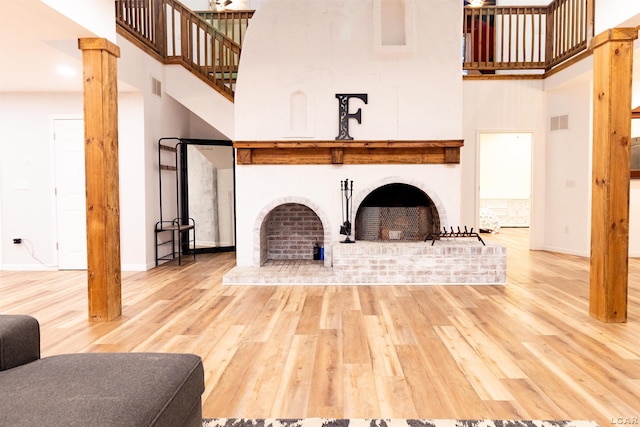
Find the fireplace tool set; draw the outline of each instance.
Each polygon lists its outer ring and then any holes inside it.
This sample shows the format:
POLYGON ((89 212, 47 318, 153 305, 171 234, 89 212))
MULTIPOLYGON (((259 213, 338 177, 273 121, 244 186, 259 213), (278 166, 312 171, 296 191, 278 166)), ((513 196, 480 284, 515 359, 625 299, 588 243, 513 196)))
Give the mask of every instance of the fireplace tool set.
POLYGON ((341 191, 344 198, 342 201, 342 217, 343 223, 340 228, 340 234, 345 235, 346 239, 340 242, 343 243, 354 243, 355 241, 351 240, 350 237, 352 229, 352 204, 353 182, 346 179, 343 181, 341 181, 341 191))

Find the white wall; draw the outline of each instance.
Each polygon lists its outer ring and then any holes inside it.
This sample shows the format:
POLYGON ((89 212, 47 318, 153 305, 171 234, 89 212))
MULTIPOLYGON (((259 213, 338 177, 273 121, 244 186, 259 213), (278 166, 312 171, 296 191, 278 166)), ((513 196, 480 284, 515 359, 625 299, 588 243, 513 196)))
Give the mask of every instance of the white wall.
MULTIPOLYGON (((53 177, 52 118, 68 116, 83 117, 83 98, 81 93, 1 93, 0 98, 0 144, 3 154, 0 159, 0 221, 2 256, 0 263, 3 269, 53 269, 57 267, 54 182, 53 177), (12 237, 27 239, 26 245, 12 245, 12 237), (34 254, 33 258, 27 249, 32 247, 34 254)), ((186 109, 170 97, 156 97, 150 93, 150 75, 162 76, 162 69, 153 66, 152 60, 146 59, 138 61, 126 53, 119 63, 120 74, 131 84, 140 86, 143 92, 128 92, 119 94, 119 139, 121 231, 121 257, 123 270, 144 270, 154 266, 154 224, 159 218, 159 201, 157 155, 157 142, 160 137, 168 136, 189 137, 191 115, 186 109)))
POLYGON ((636 0, 601 0, 595 2, 595 35, 596 35, 608 29, 616 27, 634 27, 640 24, 640 3, 636 0))
POLYGON ((479 193, 481 199, 529 199, 531 191, 531 139, 529 134, 511 133, 482 133, 480 137, 480 169, 479 173, 480 179, 480 189, 479 193))
POLYGON ((462 178, 462 223, 478 228, 478 185, 479 185, 476 166, 478 162, 478 135, 483 132, 513 132, 532 133, 532 160, 533 170, 532 174, 531 213, 531 248, 540 249, 544 246, 545 164, 545 152, 546 136, 545 129, 546 117, 545 97, 542 80, 465 80, 464 85, 464 135, 465 145, 461 150, 462 178))
POLYGON ((265 0, 252 20, 243 49, 235 101, 235 140, 274 139, 297 137, 330 140, 338 136, 336 93, 366 93, 370 96, 368 106, 354 100, 352 110, 362 107, 362 125, 350 124, 350 134, 357 139, 448 139, 462 137, 461 104, 462 90, 460 61, 461 39, 459 30, 462 20, 460 5, 445 1, 423 1, 407 0, 407 38, 409 46, 405 48, 381 47, 375 43, 376 24, 374 0, 355 0, 347 2, 336 0, 299 1, 295 0, 265 0), (296 135, 290 132, 290 96, 297 91, 304 93, 307 104, 306 131, 296 135), (433 20, 435 15, 443 25, 420 25, 433 20))
POLYGON ((0 243, 3 247, 2 269, 52 269, 57 266, 55 212, 55 203, 53 183, 54 174, 52 121, 55 116, 82 116, 82 94, 1 93, 0 98, 0 148, 2 152, 0 159, 0 199, 2 239, 0 243), (23 245, 13 245, 11 239, 15 237, 26 239, 23 245), (33 258, 28 250, 33 250, 33 258))
POLYGON ((163 68, 164 81, 163 90, 169 95, 185 106, 195 114, 199 116, 206 122, 215 127, 224 137, 223 139, 234 139, 234 103, 218 93, 182 65, 168 65, 163 68))
MULTIPOLYGON (((166 83, 164 66, 121 37, 117 38, 122 53, 118 63, 118 77, 125 83, 140 90, 143 98, 140 120, 145 133, 135 142, 137 163, 130 165, 135 168, 136 179, 129 184, 145 190, 136 199, 138 213, 143 216, 136 221, 136 229, 140 234, 137 240, 142 247, 134 246, 138 257, 136 263, 128 266, 132 270, 142 270, 153 267, 155 263, 154 230, 155 223, 160 220, 160 198, 158 164, 158 142, 160 138, 174 137, 178 138, 190 136, 192 114, 183 106, 164 92, 166 83), (162 82, 163 93, 161 97, 152 94, 152 77, 162 82), (144 254, 143 259, 138 258, 144 254)), ((163 178, 163 219, 172 219, 176 216, 175 207, 175 185, 173 176, 165 174, 163 178)), ((204 134, 206 125, 199 123, 199 127, 204 134)))
POLYGON ((85 0, 81 1, 71 0, 41 0, 41 1, 92 32, 97 37, 105 38, 115 43, 116 39, 115 14, 114 2, 111 0, 85 0))
MULTIPOLYGON (((54 169, 52 118, 69 116, 82 117, 83 113, 82 94, 6 94, 1 95, 0 112, 0 127, 3 131, 0 145, 4 154, 0 163, 2 177, 0 189, 1 222, 3 254, 2 269, 57 269, 54 169), (12 237, 20 237, 28 241, 23 245, 12 245, 12 237), (28 248, 33 248, 34 258, 30 254, 28 248)), ((135 270, 146 269, 153 259, 153 252, 146 248, 149 234, 144 219, 147 210, 145 203, 148 181, 144 179, 145 165, 142 142, 144 134, 142 94, 128 93, 119 97, 119 143, 121 231, 121 257, 123 270, 135 270)))
MULTIPOLYGON (((548 177, 547 189, 549 206, 545 214, 547 223, 545 239, 545 249, 575 254, 583 256, 590 256, 591 180, 592 132, 593 123, 592 112, 593 103, 592 95, 592 59, 591 57, 545 80, 545 87, 548 94, 548 118, 554 115, 569 114, 569 130, 549 133, 548 146, 549 154, 548 177)), ((629 254, 636 257, 640 256, 640 212, 640 180, 632 179, 630 184, 630 227, 629 254)), ((640 105, 640 86, 634 82, 632 106, 640 105)), ((640 122, 632 119, 632 137, 640 136, 640 122)))
POLYGON ((590 254, 591 202, 591 172, 592 126, 591 111, 592 107, 591 84, 590 80, 580 80, 547 92, 547 130, 551 116, 568 115, 569 128, 565 130, 549 131, 547 135, 547 151, 545 244, 547 250, 586 256, 590 254))
POLYGON ((228 140, 228 138, 218 130, 214 128, 200 117, 190 112, 190 122, 189 137, 196 139, 226 140, 228 140))
POLYGON ((147 209, 145 203, 145 196, 147 192, 145 176, 145 166, 144 144, 143 144, 145 132, 144 125, 144 97, 142 93, 121 93, 118 98, 119 158, 120 186, 120 210, 121 218, 120 223, 121 231, 121 262, 123 271, 133 271, 145 270, 150 262, 146 243, 148 234, 145 219, 145 213, 147 209))

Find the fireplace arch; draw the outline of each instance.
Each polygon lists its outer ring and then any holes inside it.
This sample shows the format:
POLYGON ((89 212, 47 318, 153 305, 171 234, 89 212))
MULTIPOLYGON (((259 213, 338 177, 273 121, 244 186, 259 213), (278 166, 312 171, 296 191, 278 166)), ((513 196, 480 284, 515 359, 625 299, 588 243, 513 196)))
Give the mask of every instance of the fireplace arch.
POLYGON ((269 260, 282 259, 312 259, 313 253, 313 246, 316 242, 324 248, 325 257, 324 265, 330 265, 331 259, 331 236, 328 225, 328 219, 325 213, 314 203, 308 199, 296 197, 286 197, 275 200, 263 208, 256 219, 254 230, 254 249, 253 266, 259 267, 269 260))
POLYGON ((438 199, 431 196, 413 183, 401 182, 396 178, 379 183, 376 187, 367 189, 363 199, 359 202, 355 217, 355 240, 376 241, 423 241, 429 235, 438 231, 443 221, 443 211, 442 206, 438 199))

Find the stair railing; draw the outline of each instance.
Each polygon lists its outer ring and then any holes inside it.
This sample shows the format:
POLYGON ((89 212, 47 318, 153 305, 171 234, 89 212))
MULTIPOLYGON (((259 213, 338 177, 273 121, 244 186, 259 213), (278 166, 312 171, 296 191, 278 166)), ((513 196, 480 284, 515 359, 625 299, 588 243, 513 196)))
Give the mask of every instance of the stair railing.
POLYGON ((467 70, 493 71, 498 70, 536 70, 547 71, 588 48, 588 43, 593 34, 593 0, 554 0, 547 6, 486 6, 478 7, 464 6, 463 33, 464 37, 463 68, 467 70))
POLYGON ((233 100, 235 84, 241 49, 240 45, 209 24, 205 20, 176 0, 116 0, 116 19, 120 32, 165 63, 178 63, 186 67, 196 75, 229 99, 233 100))
POLYGON ((211 25, 241 46, 242 46, 249 23, 255 11, 251 10, 225 10, 223 11, 196 11, 196 13, 211 25))
POLYGON ((124 34, 135 37, 133 41, 144 46, 149 51, 164 60, 164 57, 166 44, 165 29, 164 1, 146 0, 115 0, 117 29, 125 30, 124 34))

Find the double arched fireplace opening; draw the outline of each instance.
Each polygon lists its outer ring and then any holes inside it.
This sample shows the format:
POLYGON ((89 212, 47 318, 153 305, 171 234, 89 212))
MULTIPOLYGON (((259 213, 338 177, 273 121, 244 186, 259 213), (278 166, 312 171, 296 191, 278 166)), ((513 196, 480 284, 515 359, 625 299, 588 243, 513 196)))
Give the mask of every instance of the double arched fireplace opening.
MULTIPOLYGON (((412 185, 400 183, 391 183, 379 187, 370 192, 357 207, 354 224, 355 241, 383 241, 397 242, 424 241, 426 237, 440 229, 440 218, 436 206, 431 198, 422 190, 412 185)), ((328 221, 319 207, 311 208, 303 202, 288 201, 277 205, 266 212, 260 226, 259 249, 259 266, 271 260, 314 260, 314 246, 323 246, 332 244, 331 233, 325 228, 328 221)), ((330 256, 330 248, 325 248, 325 256, 330 256)))

